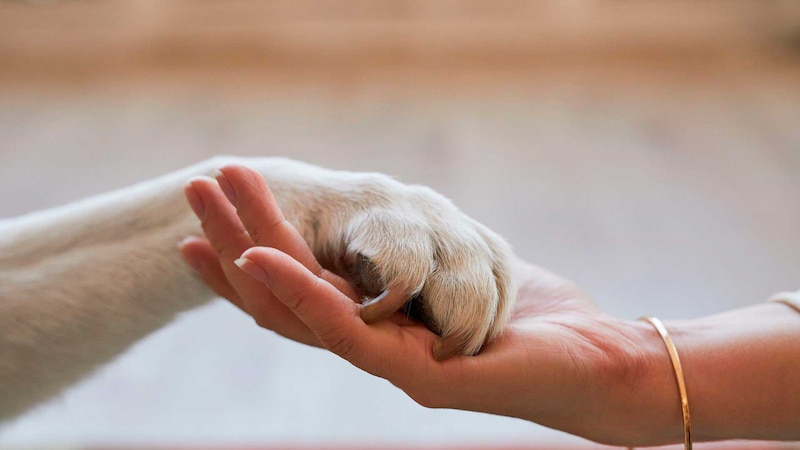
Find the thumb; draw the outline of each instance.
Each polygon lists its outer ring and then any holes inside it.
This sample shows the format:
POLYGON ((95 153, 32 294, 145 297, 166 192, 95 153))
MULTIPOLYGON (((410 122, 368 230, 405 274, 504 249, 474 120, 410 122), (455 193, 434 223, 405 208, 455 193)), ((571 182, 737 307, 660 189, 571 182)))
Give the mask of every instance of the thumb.
MULTIPOLYGON (((277 299, 282 302, 312 331, 323 346, 363 370, 388 380, 414 397, 412 392, 421 393, 441 385, 443 373, 433 359, 430 349, 435 336, 423 326, 402 327, 390 321, 382 321, 368 326, 360 316, 361 307, 323 278, 317 276, 299 262, 277 249, 264 247, 253 247, 245 252, 236 262, 242 270, 266 285, 277 299)), ((441 389, 432 389, 438 393, 441 389)))
POLYGON ((323 346, 338 355, 355 363, 361 349, 368 340, 368 326, 359 318, 359 306, 327 281, 317 276, 295 259, 277 249, 265 247, 253 247, 246 251, 236 263, 243 271, 265 284, 273 294, 303 321, 317 337, 323 346))

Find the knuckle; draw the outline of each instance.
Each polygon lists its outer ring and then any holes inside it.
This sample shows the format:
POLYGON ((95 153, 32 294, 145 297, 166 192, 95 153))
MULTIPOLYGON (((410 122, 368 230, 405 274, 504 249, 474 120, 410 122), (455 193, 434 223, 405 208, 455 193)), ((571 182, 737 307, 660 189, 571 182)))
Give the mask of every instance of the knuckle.
POLYGON ((297 311, 299 314, 303 314, 306 307, 306 296, 303 291, 296 288, 287 291, 284 299, 285 299, 287 306, 293 310, 297 311))
POLYGON ((285 292, 283 298, 287 306, 294 311, 301 317, 306 315, 309 313, 308 308, 314 307, 309 303, 308 292, 318 292, 317 285, 320 281, 320 279, 316 277, 311 285, 304 283, 294 285, 285 292))
POLYGON ((234 232, 227 235, 223 238, 217 239, 210 239, 212 247, 217 254, 221 257, 237 257, 249 246, 246 242, 250 239, 244 231, 240 232, 234 232))
MULTIPOLYGON (((353 354, 356 347, 356 343, 344 327, 333 325, 329 323, 324 325, 315 327, 314 331, 320 341, 327 349, 340 356, 347 359, 353 354)), ((288 292, 285 299, 287 306, 295 312, 301 318, 310 315, 308 309, 315 307, 308 296, 308 292, 314 292, 319 291, 312 286, 307 286, 304 288, 295 288, 288 292)), ((322 282, 320 278, 315 277, 315 283, 318 284, 322 282)))
POLYGON ((212 246, 214 250, 218 255, 223 256, 227 254, 229 250, 230 247, 228 243, 224 241, 220 240, 216 240, 212 241, 212 246))
POLYGON ((250 238, 254 243, 258 245, 258 244, 263 243, 263 235, 259 229, 257 227, 247 226, 247 232, 250 238))
POLYGON ((281 226, 287 221, 282 215, 281 218, 273 223, 264 224, 263 221, 255 220, 248 220, 244 221, 246 230, 250 240, 257 245, 264 245, 269 242, 269 237, 278 231, 281 226))
POLYGON ((354 352, 355 348, 355 343, 352 337, 342 330, 337 328, 331 328, 318 333, 318 337, 323 344, 332 352, 347 360, 354 352))

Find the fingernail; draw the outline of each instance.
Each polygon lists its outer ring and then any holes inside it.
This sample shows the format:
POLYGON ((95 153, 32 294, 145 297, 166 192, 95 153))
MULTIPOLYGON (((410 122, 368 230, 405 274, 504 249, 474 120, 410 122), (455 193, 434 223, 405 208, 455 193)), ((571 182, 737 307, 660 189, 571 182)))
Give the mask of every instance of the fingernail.
POLYGON ((191 208, 197 217, 201 220, 204 218, 205 212, 205 206, 204 202, 202 198, 197 191, 192 185, 191 179, 184 188, 185 196, 191 208))
POLYGON ((214 175, 221 189, 225 195, 228 200, 235 206, 237 205, 237 196, 230 183, 225 176, 221 171, 217 170, 214 175))
POLYGON ((197 239, 199 239, 195 236, 188 236, 184 238, 178 243, 178 248, 181 249, 188 243, 197 239))
POLYGON ((268 284, 269 280, 268 274, 266 272, 263 268, 248 258, 243 257, 233 261, 239 268, 252 277, 265 284, 268 284))

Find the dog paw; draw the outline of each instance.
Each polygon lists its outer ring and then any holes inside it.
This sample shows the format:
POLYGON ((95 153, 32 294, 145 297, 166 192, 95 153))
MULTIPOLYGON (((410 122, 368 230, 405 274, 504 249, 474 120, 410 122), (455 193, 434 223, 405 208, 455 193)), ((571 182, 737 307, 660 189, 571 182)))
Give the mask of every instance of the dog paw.
POLYGON ((448 199, 426 187, 405 185, 383 175, 369 174, 339 181, 337 194, 330 197, 323 208, 316 208, 306 234, 312 234, 307 239, 322 263, 351 280, 364 299, 361 316, 369 323, 384 319, 400 311, 419 320, 440 336, 434 347, 434 354, 438 360, 457 354, 475 355, 483 345, 500 335, 509 319, 517 295, 509 264, 511 253, 510 247, 501 237, 458 210, 448 199))

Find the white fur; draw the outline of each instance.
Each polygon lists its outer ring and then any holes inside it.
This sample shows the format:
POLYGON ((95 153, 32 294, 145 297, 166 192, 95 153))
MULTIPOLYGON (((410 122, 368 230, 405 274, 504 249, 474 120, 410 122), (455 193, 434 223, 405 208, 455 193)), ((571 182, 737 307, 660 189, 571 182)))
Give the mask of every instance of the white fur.
POLYGON ((444 334, 465 336, 465 354, 475 354, 483 343, 497 336, 507 323, 516 295, 508 265, 511 250, 499 236, 464 215, 445 198, 425 187, 404 185, 384 175, 333 171, 281 158, 215 158, 179 171, 124 189, 55 209, 0 222, 0 421, 14 416, 57 393, 128 348, 131 344, 171 321, 177 314, 212 300, 213 294, 181 259, 177 245, 186 236, 200 233, 197 219, 191 214, 181 191, 187 180, 196 175, 208 175, 227 162, 241 162, 262 172, 289 221, 296 226, 319 258, 341 260, 360 254, 370 258, 386 284, 422 294, 444 334))

